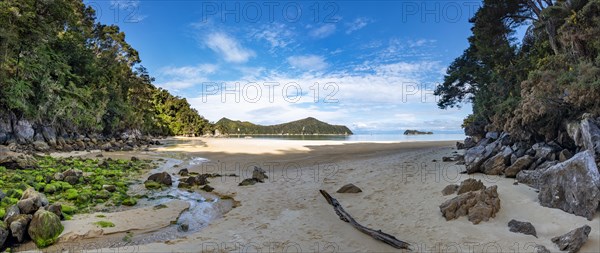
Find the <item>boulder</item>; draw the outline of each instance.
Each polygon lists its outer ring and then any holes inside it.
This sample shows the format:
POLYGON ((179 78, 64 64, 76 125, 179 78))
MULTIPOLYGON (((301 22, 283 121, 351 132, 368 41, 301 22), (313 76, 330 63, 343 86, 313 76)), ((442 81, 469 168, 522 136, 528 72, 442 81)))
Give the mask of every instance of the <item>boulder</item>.
POLYGON ((9 229, 8 228, 4 222, 0 222, 0 247, 4 247, 3 246, 10 233, 9 229))
POLYGON ((107 190, 109 192, 115 192, 116 190, 116 186, 114 185, 102 185, 102 189, 105 190, 107 190))
POLYGON ((554 160, 554 151, 555 151, 553 147, 544 143, 537 143, 532 146, 532 150, 536 152, 535 153, 534 157, 539 159, 543 158, 550 161, 554 160))
POLYGON ((482 139, 478 144, 478 145, 466 151, 464 156, 466 169, 469 174, 475 173, 481 171, 481 165, 489 158, 496 153, 499 146, 499 142, 494 142, 487 144, 490 139, 482 139))
POLYGON ((475 180, 475 179, 470 178, 465 180, 464 180, 457 189, 457 194, 459 195, 467 192, 476 191, 480 190, 485 188, 484 184, 479 180, 475 180))
POLYGON ((545 170, 543 169, 539 169, 537 170, 523 170, 517 173, 516 178, 516 180, 520 183, 526 184, 527 185, 533 188, 537 189, 541 188, 539 186, 540 179, 545 170))
POLYGON ((499 133, 497 132, 487 132, 485 136, 485 138, 486 138, 490 139, 495 140, 499 138, 499 133))
POLYGON ((461 142, 456 142, 456 146, 457 150, 460 150, 465 149, 465 144, 461 142))
POLYGON ((465 149, 469 149, 476 146, 477 144, 473 138, 469 137, 467 137, 464 142, 464 147, 465 149))
POLYGON ((71 185, 76 185, 78 183, 79 179, 78 177, 74 176, 67 176, 62 180, 65 182, 69 183, 71 185))
POLYGON ((600 128, 591 119, 587 118, 582 120, 580 124, 581 144, 584 149, 594 152, 594 155, 600 153, 600 128))
POLYGON ((20 210, 17 205, 14 205, 7 207, 5 212, 4 221, 6 222, 10 220, 13 217, 20 214, 20 210))
POLYGON ((33 141, 34 148, 36 151, 45 152, 49 151, 50 149, 49 145, 46 142, 42 141, 35 141, 34 143, 33 141))
POLYGON ((75 169, 70 169, 65 171, 64 170, 63 175, 66 177, 71 176, 75 176, 73 177, 79 178, 83 176, 83 171, 75 169))
POLYGON ((64 229, 59 216, 52 212, 43 210, 39 210, 34 214, 29 226, 28 233, 36 245, 40 248, 46 247, 55 243, 60 235, 64 229))
POLYGON ((532 235, 537 238, 537 234, 534 226, 529 222, 525 222, 519 221, 512 219, 513 220, 509 221, 508 226, 510 231, 516 233, 520 233, 528 235, 532 235))
POLYGON ((53 176, 54 179, 58 181, 62 181, 65 177, 63 173, 60 172, 56 172, 53 176))
POLYGON ((13 127, 13 133, 15 137, 15 138, 19 144, 26 144, 32 142, 35 132, 32 125, 29 121, 25 120, 20 120, 15 123, 13 127))
POLYGON ((455 184, 450 184, 452 185, 447 185, 442 191, 443 196, 451 195, 452 194, 456 193, 459 187, 459 186, 455 184))
POLYGON ((254 169, 252 174, 252 178, 262 183, 266 179, 268 179, 268 176, 267 176, 265 171, 261 168, 256 166, 254 166, 254 169))
POLYGON ((47 206, 49 203, 45 195, 36 191, 32 188, 27 188, 23 193, 21 199, 17 203, 18 208, 19 206, 20 213, 25 214, 32 214, 42 207, 47 206))
POLYGON ((491 187, 458 195, 452 199, 446 201, 439 206, 443 216, 448 220, 456 219, 461 216, 468 216, 468 220, 474 224, 478 224, 482 221, 487 221, 491 218, 493 218, 500 208, 500 200, 497 191, 497 186, 491 186, 491 187))
POLYGON ((188 176, 189 174, 189 170, 186 168, 182 169, 178 172, 178 175, 183 176, 188 176))
POLYGON ((359 193, 363 191, 358 187, 353 184, 350 183, 343 186, 338 190, 337 189, 337 193, 359 193))
POLYGON ((48 144, 52 146, 56 146, 57 144, 56 130, 54 128, 50 127, 42 127, 42 131, 41 133, 44 139, 48 144))
POLYGON ((215 189, 209 185, 204 185, 201 189, 204 191, 209 192, 211 192, 215 189))
POLYGON ((559 151, 558 158, 559 162, 563 162, 573 157, 572 153, 569 150, 565 149, 563 149, 560 153, 559 151))
POLYGON ((49 211, 55 214, 59 217, 62 217, 62 205, 58 203, 56 203, 47 207, 47 211, 49 211))
POLYGON ((557 164, 544 171, 539 180, 540 191, 538 197, 541 205, 546 207, 557 208, 576 215, 586 217, 589 221, 593 218, 600 202, 600 174, 596 165, 593 152, 589 150, 577 154, 572 158, 562 163, 557 164))
POLYGON ((172 179, 169 173, 165 172, 161 172, 163 173, 157 173, 153 174, 150 176, 148 178, 149 181, 153 181, 164 185, 171 186, 172 184, 172 179))
POLYGON ((569 253, 573 253, 578 252, 580 248, 584 245, 588 238, 588 236, 591 231, 591 227, 587 225, 585 226, 575 229, 561 236, 558 236, 551 239, 558 247, 562 251, 568 251, 569 253))
POLYGON ((545 247, 546 246, 540 245, 535 245, 534 249, 534 253, 550 253, 552 252, 545 247))
POLYGON ((13 238, 16 238, 19 243, 23 242, 28 227, 32 216, 27 214, 20 214, 13 217, 7 221, 7 223, 10 229, 13 238))
POLYGON ((510 158, 511 152, 507 151, 503 151, 503 152, 497 154, 485 161, 482 166, 482 171, 484 174, 491 175, 499 175, 503 173, 507 166, 510 162, 510 158))
POLYGON ((534 158, 528 155, 525 155, 515 160, 512 165, 505 169, 504 173, 506 177, 508 177, 512 178, 516 177, 519 172, 527 168, 534 162, 534 158))

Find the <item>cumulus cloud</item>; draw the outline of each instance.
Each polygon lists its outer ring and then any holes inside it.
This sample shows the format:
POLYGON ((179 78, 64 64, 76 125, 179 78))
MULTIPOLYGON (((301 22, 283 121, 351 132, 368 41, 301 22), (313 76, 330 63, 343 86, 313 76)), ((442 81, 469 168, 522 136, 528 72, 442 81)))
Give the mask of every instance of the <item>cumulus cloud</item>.
POLYGON ((242 46, 236 39, 222 32, 214 32, 205 37, 205 44, 212 50, 217 53, 221 55, 225 61, 229 62, 238 63, 243 63, 248 61, 252 57, 256 56, 255 52, 242 46))
POLYGON ((327 69, 328 65, 325 61, 325 60, 322 56, 314 55, 303 55, 301 56, 291 56, 287 58, 288 63, 293 67, 301 70, 316 71, 327 69))

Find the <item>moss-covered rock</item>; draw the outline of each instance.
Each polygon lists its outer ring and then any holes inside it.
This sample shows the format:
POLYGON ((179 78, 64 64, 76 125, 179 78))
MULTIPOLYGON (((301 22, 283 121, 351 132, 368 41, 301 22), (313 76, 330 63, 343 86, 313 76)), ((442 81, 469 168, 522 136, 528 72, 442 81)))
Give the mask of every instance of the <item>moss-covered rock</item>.
POLYGON ((43 248, 53 244, 57 241, 58 237, 62 232, 64 228, 60 221, 60 219, 55 213, 43 210, 39 210, 34 214, 29 226, 28 233, 32 239, 39 248, 43 248))
POLYGON ((134 198, 128 198, 124 200, 123 200, 122 204, 126 206, 133 206, 137 204, 137 200, 134 198))
POLYGON ((162 187, 163 186, 159 183, 154 181, 148 180, 149 181, 145 181, 144 184, 147 189, 161 189, 162 187))
POLYGON ((73 189, 67 189, 69 190, 65 191, 65 198, 68 200, 74 200, 78 198, 79 196, 79 192, 77 190, 73 189))
POLYGON ((94 222, 94 224, 102 228, 113 227, 115 227, 115 224, 109 221, 97 221, 99 222, 94 222))

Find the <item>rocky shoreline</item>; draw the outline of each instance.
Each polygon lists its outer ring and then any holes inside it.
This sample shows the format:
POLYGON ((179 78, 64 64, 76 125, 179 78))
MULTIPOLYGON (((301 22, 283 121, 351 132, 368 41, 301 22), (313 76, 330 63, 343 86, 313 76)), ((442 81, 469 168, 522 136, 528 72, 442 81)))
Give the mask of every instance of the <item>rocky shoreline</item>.
MULTIPOLYGON (((469 137, 462 143, 457 143, 457 149, 465 149, 464 156, 464 162, 467 174, 480 173, 515 178, 515 184, 522 183, 536 189, 540 206, 559 209, 571 214, 583 217, 591 221, 599 210, 600 202, 600 174, 598 168, 600 157, 600 118, 593 118, 586 114, 581 121, 568 123, 566 127, 567 131, 558 135, 555 140, 539 142, 522 141, 512 137, 509 133, 497 132, 482 132, 467 128, 466 132, 469 137)), ((583 227, 569 232, 578 235, 573 238, 557 238, 552 240, 562 249, 571 252, 577 252, 589 234, 590 227, 583 227), (576 241, 577 246, 568 246, 565 240, 576 241)), ((440 206, 445 218, 448 207, 455 208, 451 201, 440 206)), ((454 191, 454 186, 450 186, 444 190, 444 194, 454 191)))

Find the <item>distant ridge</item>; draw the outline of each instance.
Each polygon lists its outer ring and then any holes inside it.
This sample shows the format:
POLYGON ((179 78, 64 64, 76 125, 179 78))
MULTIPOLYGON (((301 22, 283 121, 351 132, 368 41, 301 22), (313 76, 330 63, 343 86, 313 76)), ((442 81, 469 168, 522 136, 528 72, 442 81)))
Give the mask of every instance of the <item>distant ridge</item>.
POLYGON ((264 126, 245 121, 235 121, 227 118, 223 118, 216 122, 215 127, 223 134, 263 135, 350 135, 354 133, 347 127, 342 125, 332 125, 318 120, 312 117, 307 118, 282 124, 264 126))
POLYGON ((423 131, 413 130, 406 130, 404 133, 404 135, 430 135, 434 133, 432 132, 423 131))

